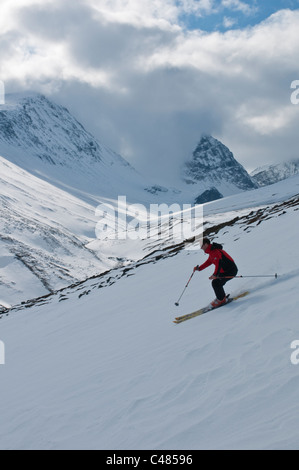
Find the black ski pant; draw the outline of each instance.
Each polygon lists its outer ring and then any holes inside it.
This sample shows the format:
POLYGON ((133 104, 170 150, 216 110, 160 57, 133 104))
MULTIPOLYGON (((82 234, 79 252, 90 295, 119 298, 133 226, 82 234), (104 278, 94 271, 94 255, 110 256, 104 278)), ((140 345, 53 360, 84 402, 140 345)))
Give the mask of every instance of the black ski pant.
POLYGON ((225 292, 223 286, 230 280, 232 279, 224 277, 231 276, 236 276, 238 270, 237 266, 234 266, 231 270, 226 272, 222 273, 219 274, 217 279, 212 280, 212 286, 214 290, 217 299, 221 301, 223 300, 225 296, 225 292))

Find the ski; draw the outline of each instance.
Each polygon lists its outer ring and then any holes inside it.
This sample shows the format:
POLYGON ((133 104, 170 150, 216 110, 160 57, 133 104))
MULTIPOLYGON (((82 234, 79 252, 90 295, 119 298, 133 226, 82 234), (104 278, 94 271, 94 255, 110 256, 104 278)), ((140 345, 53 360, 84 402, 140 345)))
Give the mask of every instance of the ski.
POLYGON ((233 297, 231 297, 227 298, 227 302, 225 304, 221 305, 218 307, 211 307, 210 305, 206 307, 200 309, 189 314, 183 315, 175 318, 173 322, 177 324, 185 321, 203 314, 221 307, 224 306, 233 301, 243 297, 249 294, 249 291, 245 291, 233 297))

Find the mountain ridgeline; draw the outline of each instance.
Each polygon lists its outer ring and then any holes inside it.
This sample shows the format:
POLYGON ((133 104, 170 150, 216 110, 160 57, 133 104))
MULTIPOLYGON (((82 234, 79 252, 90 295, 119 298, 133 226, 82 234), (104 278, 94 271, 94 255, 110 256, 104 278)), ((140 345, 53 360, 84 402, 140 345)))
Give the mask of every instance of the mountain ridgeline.
POLYGON ((291 160, 287 162, 277 164, 269 165, 258 168, 251 173, 253 180, 257 183, 259 187, 270 185, 296 175, 299 173, 299 159, 294 159, 296 160, 291 160))
MULTIPOLYGON (((83 157, 87 163, 105 161, 104 152, 108 150, 96 140, 69 112, 65 107, 55 104, 44 96, 39 94, 24 96, 14 95, 8 95, 8 105, 0 107, 0 149, 2 143, 17 148, 38 158, 53 165, 68 166, 73 166, 74 161, 80 161, 83 157)), ((126 161, 117 155, 117 159, 125 165, 129 165, 126 161)))
POLYGON ((66 108, 51 101, 43 95, 34 93, 27 95, 8 95, 6 105, 0 107, 0 154, 15 164, 36 175, 40 176, 62 188, 69 187, 78 195, 78 191, 85 192, 97 199, 101 197, 116 197, 129 191, 134 198, 134 202, 202 203, 257 187, 257 183, 253 180, 227 147, 212 136, 203 135, 191 156, 183 166, 180 180, 175 188, 168 186, 167 175, 164 176, 165 184, 159 185, 138 172, 121 156, 101 143, 78 122, 66 108))

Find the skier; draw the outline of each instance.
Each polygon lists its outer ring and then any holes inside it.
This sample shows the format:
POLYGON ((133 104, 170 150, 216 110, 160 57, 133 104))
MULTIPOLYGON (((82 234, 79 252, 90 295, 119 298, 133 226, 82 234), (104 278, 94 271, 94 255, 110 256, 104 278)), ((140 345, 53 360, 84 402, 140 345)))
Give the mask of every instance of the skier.
POLYGON ((207 261, 201 265, 194 266, 193 272, 197 271, 201 271, 206 268, 212 264, 216 265, 215 266, 214 274, 208 278, 212 281, 212 286, 216 295, 216 299, 210 303, 213 308, 218 307, 226 303, 226 295, 223 287, 230 279, 225 278, 228 276, 232 278, 237 275, 238 269, 233 259, 222 249, 222 245, 215 243, 211 243, 208 238, 204 238, 202 244, 201 249, 210 256, 207 261))

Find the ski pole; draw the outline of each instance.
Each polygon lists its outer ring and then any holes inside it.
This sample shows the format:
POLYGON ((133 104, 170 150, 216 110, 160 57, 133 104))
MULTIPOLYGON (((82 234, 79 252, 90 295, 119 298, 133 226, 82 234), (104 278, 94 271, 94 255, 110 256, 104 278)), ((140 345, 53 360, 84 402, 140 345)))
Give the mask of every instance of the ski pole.
POLYGON ((242 276, 244 275, 234 276, 219 276, 215 278, 218 279, 225 279, 242 278, 256 278, 254 277, 260 278, 271 277, 275 277, 277 280, 278 274, 276 273, 272 275, 248 275, 242 276))
POLYGON ((177 302, 174 303, 176 304, 174 305, 179 306, 179 302, 183 295, 185 291, 188 286, 189 282, 190 282, 192 277, 193 277, 194 271, 193 271, 183 291, 177 302))

